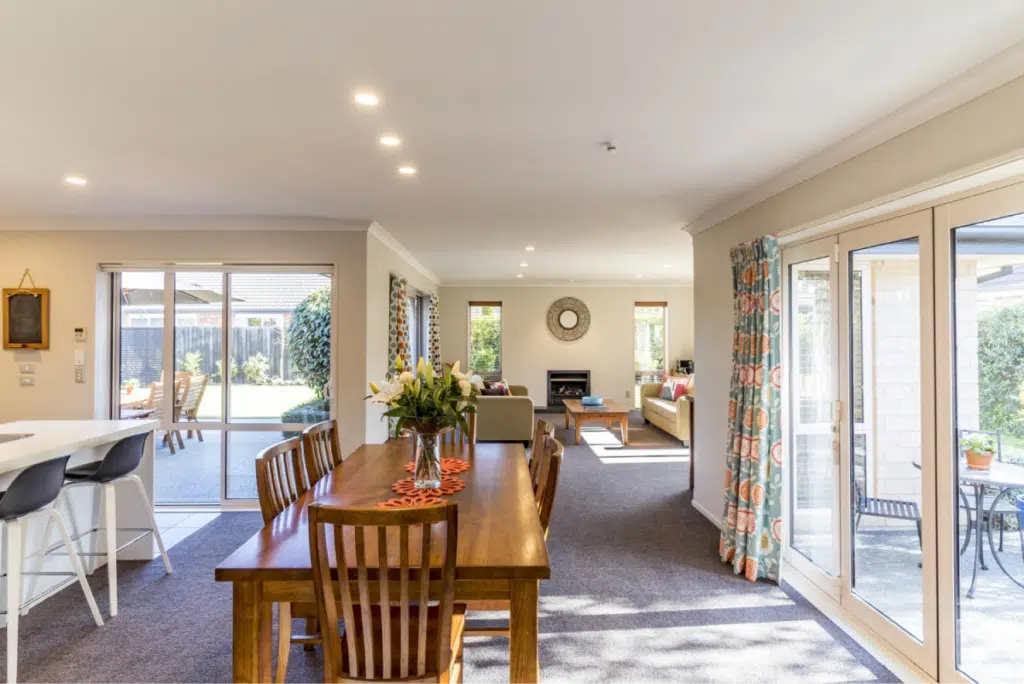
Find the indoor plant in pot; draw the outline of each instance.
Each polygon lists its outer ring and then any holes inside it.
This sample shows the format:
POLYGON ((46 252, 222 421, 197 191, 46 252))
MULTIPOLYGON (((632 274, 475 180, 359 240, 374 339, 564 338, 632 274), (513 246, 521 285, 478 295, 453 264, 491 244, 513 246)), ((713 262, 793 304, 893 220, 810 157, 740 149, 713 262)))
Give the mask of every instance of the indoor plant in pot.
POLYGON ((475 412, 479 391, 466 375, 460 372, 458 363, 440 374, 435 373, 431 366, 421 357, 414 372, 407 371, 400 357, 395 363, 395 371, 384 384, 369 383, 372 393, 366 399, 387 406, 384 416, 393 419, 395 438, 400 437, 404 429, 415 435, 415 463, 414 480, 416 488, 438 488, 441 483, 440 452, 438 438, 441 433, 457 428, 469 431, 467 416, 475 412))
POLYGON ((989 470, 994 455, 995 441, 991 435, 976 433, 964 434, 960 439, 960 446, 966 458, 968 468, 976 470, 989 470))

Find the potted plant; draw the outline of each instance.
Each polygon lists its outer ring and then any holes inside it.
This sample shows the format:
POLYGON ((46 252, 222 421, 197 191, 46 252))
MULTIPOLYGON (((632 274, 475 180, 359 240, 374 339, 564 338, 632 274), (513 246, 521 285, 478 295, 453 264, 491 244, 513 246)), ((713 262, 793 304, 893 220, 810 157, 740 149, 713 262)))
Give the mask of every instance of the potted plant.
POLYGON ((140 385, 139 380, 134 378, 127 380, 123 383, 123 387, 126 395, 131 396, 136 388, 140 385))
POLYGON ((467 415, 475 413, 479 391, 466 375, 460 372, 458 362, 438 376, 424 359, 420 357, 414 373, 404 369, 400 356, 395 365, 395 373, 380 385, 369 383, 371 394, 366 399, 386 406, 385 417, 394 419, 394 435, 397 439, 405 429, 415 434, 415 459, 414 482, 417 488, 438 488, 441 483, 441 469, 438 437, 442 433, 457 427, 469 431, 467 415))
POLYGON ((965 455, 968 468, 976 470, 989 470, 994 455, 995 441, 991 435, 976 433, 968 433, 960 437, 960 446, 965 455))

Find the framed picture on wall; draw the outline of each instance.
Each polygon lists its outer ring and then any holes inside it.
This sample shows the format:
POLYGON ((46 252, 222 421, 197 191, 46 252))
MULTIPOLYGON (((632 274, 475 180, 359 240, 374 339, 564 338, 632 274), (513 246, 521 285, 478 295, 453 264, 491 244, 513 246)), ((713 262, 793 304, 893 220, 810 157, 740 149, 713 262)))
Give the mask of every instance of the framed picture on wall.
POLYGON ((49 289, 41 288, 15 288, 2 290, 3 349, 49 349, 49 289))

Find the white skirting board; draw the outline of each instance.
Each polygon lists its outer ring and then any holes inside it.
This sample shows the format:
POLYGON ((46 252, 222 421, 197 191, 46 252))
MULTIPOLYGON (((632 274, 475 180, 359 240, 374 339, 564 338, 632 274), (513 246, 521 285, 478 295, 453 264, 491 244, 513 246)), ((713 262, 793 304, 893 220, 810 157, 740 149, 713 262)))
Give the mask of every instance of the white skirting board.
POLYGON ((713 514, 695 500, 691 502, 693 507, 718 528, 721 529, 721 520, 718 516, 713 514))

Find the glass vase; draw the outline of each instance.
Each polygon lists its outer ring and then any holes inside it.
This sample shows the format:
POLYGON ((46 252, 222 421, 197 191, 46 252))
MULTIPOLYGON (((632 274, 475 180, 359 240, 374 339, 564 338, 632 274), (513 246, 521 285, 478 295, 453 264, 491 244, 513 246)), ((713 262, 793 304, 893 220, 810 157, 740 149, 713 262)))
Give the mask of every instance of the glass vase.
POLYGON ((440 487, 442 478, 441 461, 439 442, 439 433, 433 432, 422 433, 418 432, 415 435, 415 457, 414 486, 419 489, 435 489, 440 487))

